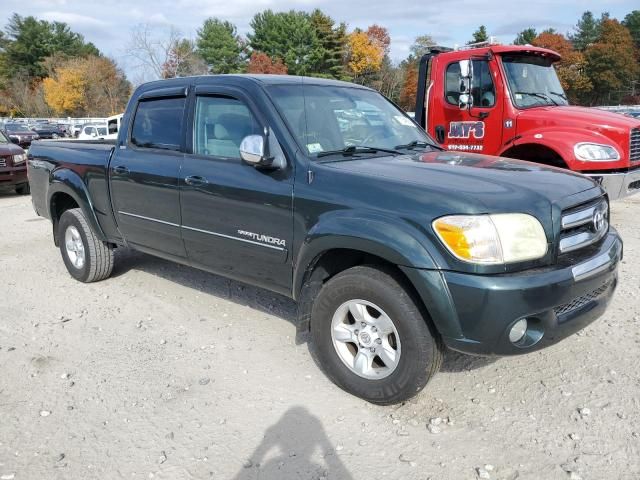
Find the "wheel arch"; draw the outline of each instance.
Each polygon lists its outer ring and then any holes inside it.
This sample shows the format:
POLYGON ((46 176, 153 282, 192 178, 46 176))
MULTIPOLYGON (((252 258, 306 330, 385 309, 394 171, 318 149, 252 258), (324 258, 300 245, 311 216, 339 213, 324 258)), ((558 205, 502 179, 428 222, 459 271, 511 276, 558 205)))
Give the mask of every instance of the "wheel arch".
POLYGON ((500 156, 510 158, 524 160, 565 169, 569 168, 568 163, 557 150, 559 149, 539 143, 527 142, 511 146, 501 153, 500 156))
POLYGON ((54 243, 58 246, 57 229, 57 225, 62 214, 67 210, 71 208, 80 208, 83 212, 90 226, 98 238, 103 241, 108 241, 97 219, 89 194, 81 178, 74 172, 68 169, 61 169, 53 172, 51 176, 47 203, 53 228, 54 243))

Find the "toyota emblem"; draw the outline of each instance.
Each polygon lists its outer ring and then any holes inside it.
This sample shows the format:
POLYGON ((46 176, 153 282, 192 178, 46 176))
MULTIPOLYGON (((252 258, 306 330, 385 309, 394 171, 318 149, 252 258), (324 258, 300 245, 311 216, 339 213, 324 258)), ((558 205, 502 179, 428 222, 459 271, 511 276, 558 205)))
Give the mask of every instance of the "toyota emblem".
POLYGON ((603 230, 605 228, 606 224, 605 217, 603 213, 600 209, 598 209, 594 212, 592 221, 593 223, 593 227, 595 232, 599 232, 603 230))

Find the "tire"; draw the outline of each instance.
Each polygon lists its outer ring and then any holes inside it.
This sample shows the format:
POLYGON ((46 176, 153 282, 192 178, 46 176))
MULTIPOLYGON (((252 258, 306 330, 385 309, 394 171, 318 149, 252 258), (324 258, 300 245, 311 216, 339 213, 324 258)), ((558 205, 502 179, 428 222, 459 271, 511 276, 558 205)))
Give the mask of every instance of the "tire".
POLYGON ((96 282, 107 278, 111 275, 114 264, 114 252, 112 248, 97 238, 89 226, 84 214, 80 208, 74 208, 64 212, 60 219, 57 231, 61 254, 68 272, 76 279, 85 283, 96 282), (80 256, 83 261, 78 261, 80 256))
POLYGON ((25 183, 16 187, 16 193, 20 195, 29 195, 30 193, 30 187, 29 183, 25 183))
POLYGON ((311 328, 312 352, 317 362, 331 380, 342 389, 369 402, 382 405, 394 404, 407 400, 423 389, 430 379, 440 368, 443 358, 443 348, 437 332, 432 332, 427 318, 409 292, 404 286, 405 282, 393 271, 370 266, 358 266, 337 274, 323 286, 312 308, 311 317, 311 328), (367 360, 361 363, 365 366, 356 373, 356 355, 365 355, 367 360), (364 323, 358 322, 352 312, 354 304, 357 314, 364 323), (348 340, 335 340, 344 335, 348 340), (383 333, 392 330, 391 334, 383 333))

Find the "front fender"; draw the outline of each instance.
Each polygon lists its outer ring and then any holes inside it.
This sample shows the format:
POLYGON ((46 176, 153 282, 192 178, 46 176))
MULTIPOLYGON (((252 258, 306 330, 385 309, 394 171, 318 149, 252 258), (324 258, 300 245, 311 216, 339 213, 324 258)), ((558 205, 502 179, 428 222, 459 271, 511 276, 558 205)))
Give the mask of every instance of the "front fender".
POLYGON ((431 246, 425 234, 405 221, 387 216, 353 211, 336 211, 322 216, 316 225, 310 229, 299 251, 294 272, 294 295, 300 292, 307 270, 322 253, 336 249, 350 249, 377 256, 395 265, 426 269, 438 269, 435 259, 439 256, 438 252, 431 246))
POLYGON ((600 144, 605 144, 614 146, 623 157, 624 155, 624 149, 610 138, 598 132, 581 129, 564 128, 562 129, 542 128, 529 131, 507 146, 503 148, 499 155, 516 146, 531 144, 544 146, 556 152, 565 162, 571 170, 580 171, 599 169, 614 169, 620 167, 620 160, 616 160, 609 162, 589 162, 576 159, 574 152, 574 148, 575 144, 584 142, 600 144))
POLYGON ((52 171, 50 175, 50 186, 49 184, 47 203, 50 217, 54 223, 54 230, 56 224, 53 210, 53 198, 56 193, 64 193, 72 197, 82 210, 90 226, 95 234, 103 241, 107 241, 107 238, 98 222, 89 193, 84 183, 79 175, 71 170, 65 168, 61 168, 52 171))

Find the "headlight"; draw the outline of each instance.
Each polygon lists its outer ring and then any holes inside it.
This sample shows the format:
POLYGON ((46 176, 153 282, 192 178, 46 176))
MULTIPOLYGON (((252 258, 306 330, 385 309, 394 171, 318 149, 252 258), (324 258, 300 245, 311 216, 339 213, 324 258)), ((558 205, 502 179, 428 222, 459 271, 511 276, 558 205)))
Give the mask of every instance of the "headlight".
POLYGON ((574 153, 577 159, 585 161, 603 161, 618 160, 620 156, 617 150, 613 146, 593 143, 579 143, 574 146, 574 153))
POLYGON ((19 155, 13 155, 12 160, 14 165, 18 165, 23 163, 26 161, 27 155, 25 154, 21 154, 19 155))
POLYGON ((536 259, 543 257, 547 251, 547 242, 544 230, 539 221, 529 214, 503 214, 460 216, 449 216, 440 218, 434 221, 432 225, 435 232, 446 247, 455 257, 466 262, 481 264, 504 264, 536 259))

